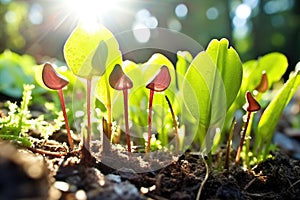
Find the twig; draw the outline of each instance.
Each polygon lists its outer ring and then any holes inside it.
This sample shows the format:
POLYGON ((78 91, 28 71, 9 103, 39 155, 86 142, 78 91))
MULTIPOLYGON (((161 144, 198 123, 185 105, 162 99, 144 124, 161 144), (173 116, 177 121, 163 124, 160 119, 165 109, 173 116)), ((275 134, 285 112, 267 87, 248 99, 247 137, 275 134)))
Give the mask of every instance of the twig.
POLYGON ((268 196, 269 197, 273 197, 272 194, 274 193, 270 192, 266 192, 268 193, 246 193, 247 195, 255 197, 263 197, 268 196))
POLYGON ((202 158, 205 165, 206 170, 206 174, 204 178, 204 179, 201 184, 197 194, 196 200, 200 200, 201 193, 205 183, 206 183, 207 180, 209 175, 209 169, 206 161, 202 153, 202 158))
POLYGON ((300 183, 300 179, 298 180, 289 187, 288 190, 289 190, 299 183, 300 183))
POLYGON ((35 153, 43 154, 45 155, 57 157, 59 158, 67 155, 69 153, 65 152, 53 152, 45 150, 33 148, 32 147, 28 147, 28 149, 35 153))
POLYGON ((256 179, 257 178, 253 178, 244 188, 244 190, 246 190, 253 184, 256 179))
POLYGON ((71 150, 73 151, 67 152, 54 152, 41 149, 34 148, 30 147, 26 148, 34 153, 37 153, 49 156, 52 156, 60 158, 64 156, 71 155, 75 155, 81 151, 81 149, 71 150))

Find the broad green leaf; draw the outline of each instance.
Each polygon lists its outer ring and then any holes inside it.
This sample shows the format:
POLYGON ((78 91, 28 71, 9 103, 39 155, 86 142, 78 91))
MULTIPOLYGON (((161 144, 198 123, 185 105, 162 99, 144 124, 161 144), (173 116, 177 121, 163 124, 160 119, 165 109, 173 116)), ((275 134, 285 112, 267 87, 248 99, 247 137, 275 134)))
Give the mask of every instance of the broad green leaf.
POLYGON ((198 119, 200 125, 206 129, 212 124, 217 123, 218 120, 223 117, 226 112, 226 99, 225 88, 223 84, 222 79, 218 71, 217 66, 213 62, 207 52, 202 51, 194 59, 191 64, 186 74, 185 78, 183 82, 183 96, 185 104, 188 109, 194 118, 198 119))
POLYGON ((213 63, 217 66, 218 72, 221 75, 226 92, 226 99, 227 109, 229 108, 236 97, 240 88, 242 80, 243 71, 242 68, 242 64, 238 54, 237 53, 232 47, 229 47, 229 43, 228 40, 223 38, 219 41, 215 39, 210 42, 208 46, 206 51, 212 59, 213 63))
POLYGON ((101 41, 98 46, 92 59, 92 65, 93 69, 95 69, 99 74, 103 74, 104 73, 103 68, 103 66, 106 66, 106 63, 108 55, 108 48, 107 44, 103 41, 101 41))
POLYGON ((262 115, 258 125, 258 133, 259 137, 263 138, 267 141, 268 140, 270 141, 273 135, 278 122, 282 112, 289 102, 296 91, 300 84, 300 73, 299 71, 297 72, 292 74, 288 80, 275 97, 270 103, 262 115))
POLYGON ((83 78, 90 79, 94 76, 102 76, 107 69, 112 67, 116 64, 121 64, 122 61, 118 43, 114 36, 108 29, 101 25, 99 27, 95 27, 95 30, 91 31, 85 29, 83 25, 79 24, 72 33, 68 39, 64 47, 64 56, 67 63, 70 68, 74 74, 78 76, 83 78))
POLYGON ((245 100, 245 95, 246 91, 252 91, 257 87, 260 82, 262 74, 265 71, 267 75, 268 79, 269 88, 274 84, 272 83, 279 81, 282 77, 286 70, 287 70, 288 64, 287 58, 282 54, 277 52, 273 52, 265 55, 257 60, 250 60, 243 64, 243 78, 241 87, 237 98, 234 103, 236 108, 240 108, 246 103, 245 100))
POLYGON ((198 120, 198 129, 196 131, 202 143, 205 144, 206 151, 209 151, 212 145, 213 138, 217 132, 219 132, 223 125, 227 110, 235 99, 240 87, 242 75, 242 64, 238 55, 232 47, 228 47, 229 42, 225 39, 221 39, 220 41, 216 40, 212 40, 208 46, 206 52, 200 52, 193 60, 185 76, 185 80, 183 82, 183 96, 185 104, 188 110, 195 119, 198 120))

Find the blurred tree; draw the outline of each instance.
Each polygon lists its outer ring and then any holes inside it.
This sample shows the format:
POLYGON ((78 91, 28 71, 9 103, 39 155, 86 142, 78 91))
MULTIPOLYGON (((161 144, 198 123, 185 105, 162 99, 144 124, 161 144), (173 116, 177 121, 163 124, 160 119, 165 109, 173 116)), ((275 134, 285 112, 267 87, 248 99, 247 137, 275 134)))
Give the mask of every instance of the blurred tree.
MULTIPOLYGON (((232 45, 236 47, 243 61, 257 57, 272 51, 279 51, 285 53, 288 57, 292 67, 300 60, 300 36, 299 32, 300 26, 300 15, 299 10, 300 2, 297 0, 228 0, 224 1, 214 0, 207 1, 203 0, 191 0, 187 1, 181 0, 154 0, 150 1, 144 0, 124 0, 120 1, 116 0, 110 0, 118 4, 101 11, 105 13, 102 17, 102 22, 106 26, 114 33, 119 33, 123 31, 130 30, 137 25, 160 27, 167 28, 182 32, 199 42, 199 44, 205 47, 211 39, 225 37, 229 39, 232 45)), ((0 45, 0 52, 7 48, 20 53, 28 53, 32 55, 40 62, 45 61, 45 56, 50 57, 54 57, 63 60, 62 52, 62 48, 66 39, 76 24, 77 17, 70 7, 66 7, 66 2, 74 4, 80 0, 46 0, 42 1, 38 0, 0 0, 0 22, 1 26, 0 33, 1 40, 0 45)))
POLYGON ((253 41, 253 45, 250 50, 251 54, 248 56, 256 57, 267 53, 271 51, 279 51, 287 55, 290 62, 290 69, 291 71, 299 60, 300 42, 300 14, 299 10, 300 6, 300 2, 296 0, 282 0, 278 1, 274 0, 260 0, 258 6, 259 12, 253 19, 253 29, 251 35, 253 41))

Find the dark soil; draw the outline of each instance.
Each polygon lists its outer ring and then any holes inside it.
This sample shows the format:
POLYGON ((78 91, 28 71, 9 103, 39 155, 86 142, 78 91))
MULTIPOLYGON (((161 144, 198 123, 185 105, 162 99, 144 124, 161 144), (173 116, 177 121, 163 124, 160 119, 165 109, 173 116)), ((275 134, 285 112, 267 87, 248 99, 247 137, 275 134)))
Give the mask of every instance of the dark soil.
MULTIPOLYGON (((36 139, 34 148, 26 149, 14 146, 5 142, 0 142, 0 199, 64 199, 68 200, 83 199, 101 200, 106 199, 156 199, 160 200, 169 199, 180 199, 184 200, 195 199, 206 174, 206 169, 203 159, 198 155, 188 152, 178 157, 171 156, 168 152, 157 152, 149 155, 134 153, 130 156, 120 145, 114 145, 110 151, 100 155, 97 142, 92 144, 93 154, 89 157, 82 158, 80 149, 67 153, 68 147, 54 140, 42 141, 36 139)), ((231 165, 228 170, 217 170, 221 159, 220 154, 215 155, 212 170, 209 171, 208 178, 201 192, 200 199, 300 199, 300 161, 294 160, 281 153, 275 153, 273 158, 261 163, 250 170, 243 170, 241 166, 231 165)))

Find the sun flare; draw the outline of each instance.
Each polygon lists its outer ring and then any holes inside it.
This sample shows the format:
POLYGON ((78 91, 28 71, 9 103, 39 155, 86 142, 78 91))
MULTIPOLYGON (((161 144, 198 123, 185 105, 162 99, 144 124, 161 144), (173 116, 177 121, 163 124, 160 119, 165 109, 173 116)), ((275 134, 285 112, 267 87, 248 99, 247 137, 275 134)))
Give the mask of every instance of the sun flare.
POLYGON ((104 16, 108 14, 112 10, 116 8, 119 2, 119 0, 71 0, 65 0, 64 7, 70 11, 71 15, 77 20, 84 25, 87 29, 91 29, 96 26, 94 25, 102 21, 104 16))

